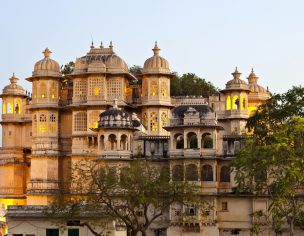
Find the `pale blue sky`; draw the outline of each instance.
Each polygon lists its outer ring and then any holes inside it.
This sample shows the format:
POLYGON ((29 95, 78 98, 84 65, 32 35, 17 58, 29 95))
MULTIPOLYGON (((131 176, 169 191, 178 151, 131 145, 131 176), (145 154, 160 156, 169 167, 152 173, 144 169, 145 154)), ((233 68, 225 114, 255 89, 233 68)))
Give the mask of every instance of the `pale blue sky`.
POLYGON ((62 64, 81 56, 89 50, 92 35, 96 46, 102 40, 106 46, 112 39, 116 53, 124 59, 129 66, 135 65, 143 65, 144 61, 153 54, 151 49, 157 39, 161 50, 161 55, 168 59, 172 70, 179 73, 192 72, 210 81, 218 87, 224 88, 226 82, 232 78, 230 74, 237 65, 243 74, 241 78, 246 79, 252 67, 260 78, 260 84, 267 86, 274 92, 284 92, 293 85, 302 84, 304 73, 304 1, 262 0, 249 1, 245 0, 179 0, 158 0, 150 1, 136 0, 83 1, 53 0, 49 1, 19 0, 3 0, 0 4, 0 25, 1 39, 0 48, 0 73, 1 87, 8 83, 8 79, 13 72, 23 81, 19 82, 28 89, 31 85, 23 79, 30 76, 35 62, 43 57, 41 53, 48 46, 53 52, 53 58, 62 64))

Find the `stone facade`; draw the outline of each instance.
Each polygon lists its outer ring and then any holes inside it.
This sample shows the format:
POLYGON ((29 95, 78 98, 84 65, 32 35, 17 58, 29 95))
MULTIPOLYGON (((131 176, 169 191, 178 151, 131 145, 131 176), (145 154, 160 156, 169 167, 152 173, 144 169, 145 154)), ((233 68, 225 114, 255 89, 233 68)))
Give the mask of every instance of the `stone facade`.
MULTIPOLYGON (((256 83, 258 78, 252 70, 247 83, 240 78, 241 74, 237 69, 232 73, 233 79, 227 82, 225 89, 218 94, 208 98, 196 97, 170 97, 170 79, 173 75, 170 70, 168 61, 159 55, 160 50, 156 43, 153 49, 153 56, 145 61, 142 71, 136 78, 130 74, 126 62, 114 53, 112 42, 108 48, 101 45, 97 47, 92 46, 87 54, 77 59, 73 73, 62 76, 59 64, 51 58, 51 52, 48 48, 43 52, 44 58, 36 63, 31 77, 25 79, 32 83, 32 93, 27 92, 17 83, 18 79, 13 75, 8 86, 4 88, 2 94, 2 147, 0 153, 0 195, 2 236, 8 231, 8 235, 46 235, 46 229, 53 229, 57 226, 41 214, 41 207, 49 204, 53 197, 60 191, 68 191, 69 187, 64 184, 69 178, 71 165, 84 158, 101 160, 109 159, 118 164, 126 163, 139 155, 158 160, 161 164, 170 166, 172 178, 193 181, 201 186, 202 192, 213 207, 207 217, 203 217, 197 209, 184 209, 175 205, 168 213, 171 224, 158 228, 154 224, 148 235, 248 235, 253 221, 249 214, 257 210, 266 209, 268 202, 264 199, 255 199, 249 196, 236 196, 233 191, 235 184, 227 164, 234 156, 234 151, 242 146, 244 138, 248 134, 245 128, 246 120, 258 106, 269 97, 269 92, 256 83), (180 212, 189 212, 190 224, 179 224, 180 212), (7 224, 3 216, 6 212, 7 224)), ((67 230, 60 235, 77 235, 72 229, 79 230, 79 235, 90 235, 87 229, 71 225, 71 234, 67 230)), ((121 231, 115 222, 109 222, 110 235, 125 235, 125 231, 121 231)))

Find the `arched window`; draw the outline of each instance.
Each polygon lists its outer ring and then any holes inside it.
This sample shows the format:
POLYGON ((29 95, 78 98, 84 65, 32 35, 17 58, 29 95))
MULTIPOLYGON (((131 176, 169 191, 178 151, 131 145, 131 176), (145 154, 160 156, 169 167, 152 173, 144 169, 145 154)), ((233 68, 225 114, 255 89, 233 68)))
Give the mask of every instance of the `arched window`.
POLYGON ((87 131, 87 116, 86 112, 79 112, 74 115, 74 131, 87 131))
POLYGON ((2 107, 2 114, 6 114, 7 113, 6 109, 7 111, 7 107, 5 102, 3 100, 2 107))
POLYGON ((99 142, 100 148, 100 150, 104 150, 104 135, 101 135, 100 138, 99 142))
POLYGON ((241 105, 240 103, 241 107, 242 110, 246 109, 246 99, 244 95, 242 96, 241 97, 241 105))
POLYGON ((191 181, 198 181, 198 170, 196 165, 194 164, 188 164, 186 167, 186 172, 185 174, 186 180, 191 181))
POLYGON ((89 83, 89 95, 92 96, 101 96, 102 91, 103 87, 102 78, 98 77, 90 78, 89 83))
POLYGON ((98 111, 92 111, 89 116, 89 128, 98 128, 98 121, 100 112, 98 111))
POLYGON ((158 94, 158 86, 156 81, 152 81, 150 85, 150 96, 157 96, 158 94))
POLYGON ((123 91, 122 83, 121 79, 116 79, 112 78, 107 81, 107 95, 109 99, 121 98, 123 93, 122 91, 123 91))
POLYGON ((211 165, 204 165, 202 168, 201 177, 202 181, 213 181, 213 169, 211 165))
POLYGON ((161 81, 161 96, 166 97, 167 97, 168 93, 167 88, 167 84, 164 80, 162 83, 161 81))
POLYGON ((12 101, 8 101, 7 104, 7 114, 13 114, 13 102, 12 101))
POLYGON ((155 112, 151 112, 150 115, 150 131, 158 131, 158 120, 157 113, 155 112))
POLYGON ((56 116, 55 114, 51 114, 50 117, 50 122, 49 124, 50 128, 50 132, 55 133, 57 129, 56 116))
POLYGON ((87 93, 87 84, 86 80, 82 79, 78 80, 75 80, 73 84, 74 88, 74 96, 79 97, 86 97, 87 93))
POLYGON ((117 150, 117 142, 116 135, 112 134, 110 135, 109 135, 108 139, 108 143, 110 150, 117 150))
POLYGON ((174 137, 174 145, 176 149, 183 149, 184 147, 184 141, 183 134, 179 133, 177 134, 175 134, 174 137))
POLYGON ((172 169, 172 180, 175 181, 183 181, 184 179, 184 170, 182 165, 175 165, 172 169))
POLYGON ((166 126, 167 124, 168 118, 167 117, 167 113, 166 112, 162 112, 161 117, 161 124, 162 128, 166 126))
POLYGON ((232 109, 235 110, 239 109, 240 101, 239 102, 239 97, 238 96, 234 96, 232 102, 232 109))
POLYGON ((147 113, 144 113, 143 116, 143 125, 147 130, 148 128, 148 118, 147 113))
POLYGON ((213 141, 212 137, 210 133, 206 133, 202 135, 202 147, 206 149, 212 149, 213 147, 213 141))
POLYGON ((120 149, 123 150, 128 150, 128 139, 127 135, 123 134, 121 137, 120 144, 120 149))
POLYGON ((230 170, 228 166, 222 166, 220 172, 220 182, 230 182, 230 170))
POLYGON ((57 98, 57 92, 56 83, 54 82, 52 82, 50 92, 51 90, 51 98, 53 99, 57 98))
POLYGON ((193 149, 198 147, 197 136, 194 132, 191 132, 187 134, 187 148, 193 149))
POLYGON ((45 83, 43 82, 40 83, 39 92, 40 96, 38 97, 43 98, 47 98, 47 87, 45 83))
POLYGON ((231 100, 230 96, 227 96, 226 101, 226 110, 231 110, 231 100))
POLYGON ((44 133, 46 132, 46 116, 45 114, 41 114, 39 118, 39 132, 44 133))

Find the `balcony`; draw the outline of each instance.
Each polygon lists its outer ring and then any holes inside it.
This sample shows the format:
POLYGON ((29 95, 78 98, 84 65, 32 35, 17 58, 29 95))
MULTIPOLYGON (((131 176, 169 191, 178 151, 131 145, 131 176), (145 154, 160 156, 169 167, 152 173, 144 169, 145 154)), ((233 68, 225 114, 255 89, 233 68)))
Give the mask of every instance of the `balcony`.
POLYGON ((32 119, 30 114, 2 114, 2 122, 31 122, 31 118, 32 119))
POLYGON ((26 191, 30 194, 51 193, 57 193, 59 189, 59 185, 58 181, 52 180, 32 180, 28 183, 27 187, 28 191, 26 191))
POLYGON ((25 188, 21 187, 0 187, 0 196, 7 196, 24 195, 25 193, 25 188))

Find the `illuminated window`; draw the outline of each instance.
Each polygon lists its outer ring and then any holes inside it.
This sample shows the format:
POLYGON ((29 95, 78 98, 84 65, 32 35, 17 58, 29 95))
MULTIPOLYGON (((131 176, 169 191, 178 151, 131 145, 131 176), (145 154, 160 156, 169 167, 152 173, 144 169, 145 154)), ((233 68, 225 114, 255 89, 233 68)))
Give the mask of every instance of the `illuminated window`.
POLYGON ((18 98, 15 102, 15 108, 14 111, 15 109, 15 114, 21 114, 21 100, 19 99, 18 98))
POLYGON ((45 114, 41 114, 39 118, 39 130, 41 133, 45 133, 46 131, 46 116, 45 114))
POLYGON ((87 91, 87 84, 85 80, 81 79, 77 80, 75 80, 74 85, 74 96, 79 97, 86 97, 87 91))
POLYGON ((143 125, 147 130, 148 126, 148 118, 147 113, 144 113, 143 116, 143 125))
POLYGON ((241 108, 243 111, 246 107, 246 101, 245 96, 241 96, 241 102, 240 106, 241 104, 241 108))
POLYGON ((151 112, 150 117, 150 131, 158 131, 158 118, 156 113, 155 112, 151 112))
POLYGON ((3 102, 2 107, 2 114, 6 114, 6 111, 7 107, 5 102, 3 102))
POLYGON ((55 114, 51 114, 50 117, 50 126, 49 124, 50 128, 50 132, 55 133, 56 131, 57 126, 56 122, 56 118, 55 114))
POLYGON ((162 128, 166 126, 167 125, 168 117, 167 119, 167 114, 164 112, 162 112, 161 117, 161 124, 162 128))
POLYGON ((238 96, 234 96, 232 102, 232 109, 235 110, 239 109, 239 102, 240 104, 238 96))
POLYGON ((150 95, 153 96, 157 96, 158 94, 158 86, 156 81, 152 81, 150 85, 150 89, 151 89, 150 91, 150 95))
POLYGON ((89 116, 89 128, 98 128, 98 121, 100 112, 98 111, 92 111, 89 116))
POLYGON ((7 104, 7 114, 13 114, 13 104, 10 100, 7 104))
POLYGON ((164 80, 161 84, 161 96, 166 97, 168 95, 167 88, 167 84, 164 80))
POLYGON ((102 93, 103 87, 102 78, 90 78, 89 83, 89 96, 101 96, 101 91, 102 93))
POLYGON ((41 82, 39 89, 40 98, 46 98, 47 96, 47 88, 45 83, 41 82))
POLYGON ((54 99, 57 97, 56 93, 57 95, 56 83, 54 82, 52 82, 51 87, 51 91, 50 89, 51 93, 51 98, 54 99))
POLYGON ((108 98, 113 99, 122 97, 123 94, 122 89, 122 82, 121 80, 117 78, 116 79, 112 78, 114 79, 109 79, 107 83, 107 92, 108 98))
POLYGON ((230 96, 227 96, 226 101, 226 110, 231 110, 231 100, 230 96))
POLYGON ((74 115, 74 131, 86 131, 87 129, 87 116, 86 112, 78 112, 78 113, 74 115))

